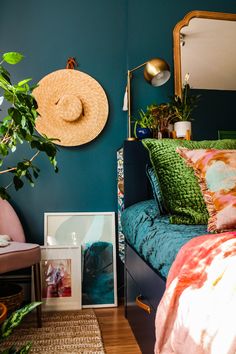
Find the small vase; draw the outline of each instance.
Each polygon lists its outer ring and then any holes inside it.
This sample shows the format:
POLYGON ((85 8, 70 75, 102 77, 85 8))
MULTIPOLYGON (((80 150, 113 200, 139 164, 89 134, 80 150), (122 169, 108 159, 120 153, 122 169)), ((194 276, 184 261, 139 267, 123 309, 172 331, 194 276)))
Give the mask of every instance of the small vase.
POLYGON ((188 129, 191 137, 191 122, 189 121, 180 121, 175 123, 174 124, 174 130, 176 133, 176 137, 179 138, 185 138, 186 136, 187 131, 188 129))
POLYGON ((152 130, 148 128, 142 128, 137 126, 136 129, 136 137, 140 140, 147 138, 151 138, 152 136, 152 130))

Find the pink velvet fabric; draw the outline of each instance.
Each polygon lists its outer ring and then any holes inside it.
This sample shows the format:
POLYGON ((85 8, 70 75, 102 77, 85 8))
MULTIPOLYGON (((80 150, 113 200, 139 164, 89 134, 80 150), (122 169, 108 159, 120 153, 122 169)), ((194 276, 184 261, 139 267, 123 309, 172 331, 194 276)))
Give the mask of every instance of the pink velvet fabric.
POLYGON ((40 246, 36 244, 17 242, 10 242, 9 246, 4 247, 0 247, 0 273, 6 273, 10 271, 26 268, 32 266, 32 265, 40 262, 41 252, 40 246))
POLYGON ((8 201, 0 199, 0 234, 3 235, 9 235, 13 241, 21 242, 25 242, 25 235, 20 221, 16 213, 13 208, 8 201))
POLYGON ((0 198, 0 234, 9 235, 13 241, 8 246, 4 247, 0 247, 0 274, 5 273, 16 270, 21 269, 27 268, 35 264, 40 262, 41 255, 41 251, 40 246, 36 244, 26 243, 24 231, 20 221, 16 213, 13 208, 9 203, 9 202, 0 198))

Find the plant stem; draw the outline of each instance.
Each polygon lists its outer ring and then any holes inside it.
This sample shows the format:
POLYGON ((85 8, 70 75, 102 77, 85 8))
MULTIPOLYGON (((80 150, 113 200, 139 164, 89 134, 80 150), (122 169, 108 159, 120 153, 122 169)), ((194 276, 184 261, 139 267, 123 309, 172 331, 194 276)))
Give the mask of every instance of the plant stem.
POLYGON ((13 167, 2 171, 0 171, 0 174, 2 174, 13 171, 17 169, 16 167, 13 167))
MULTIPOLYGON (((5 174, 3 173, 11 172, 18 169, 16 168, 18 167, 13 167, 2 171, 0 171, 0 174, 5 174)), ((31 158, 29 161, 32 162, 40 153, 40 151, 37 151, 31 158)))

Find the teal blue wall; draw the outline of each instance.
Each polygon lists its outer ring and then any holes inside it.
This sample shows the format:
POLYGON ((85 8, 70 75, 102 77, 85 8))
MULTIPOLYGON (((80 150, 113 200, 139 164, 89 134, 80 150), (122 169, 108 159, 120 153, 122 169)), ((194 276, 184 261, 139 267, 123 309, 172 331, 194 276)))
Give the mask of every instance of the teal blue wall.
MULTIPOLYGON (((55 70, 64 68, 68 57, 75 56, 79 63, 79 68, 99 81, 106 91, 109 102, 109 118, 105 128, 97 138, 89 144, 73 148, 61 148, 58 154, 59 174, 55 175, 46 160, 40 157, 37 162, 41 169, 41 174, 34 188, 27 186, 19 192, 12 191, 12 201, 20 216, 30 241, 43 243, 43 212, 76 211, 116 211, 116 151, 121 145, 126 136, 126 113, 122 111, 123 97, 127 68, 131 68, 155 56, 161 56, 169 62, 173 73, 172 33, 174 26, 188 12, 195 9, 229 12, 236 12, 236 0, 181 1, 135 0, 72 0, 68 2, 61 0, 1 0, 0 27, 1 51, 21 51, 26 57, 14 70, 15 80, 32 76, 35 83, 47 74, 55 70)), ((132 83, 133 111, 154 101, 163 102, 173 93, 173 78, 165 85, 155 90, 140 79, 142 74, 138 71, 132 83)), ((17 152, 16 159, 20 156, 25 157, 26 150, 24 147, 17 152)))

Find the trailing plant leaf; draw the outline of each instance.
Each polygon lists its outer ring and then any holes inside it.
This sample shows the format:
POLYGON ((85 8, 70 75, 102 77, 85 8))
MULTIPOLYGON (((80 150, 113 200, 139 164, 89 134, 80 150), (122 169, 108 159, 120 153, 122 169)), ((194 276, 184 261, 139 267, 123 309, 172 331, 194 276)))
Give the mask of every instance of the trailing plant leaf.
POLYGON ((19 87, 24 85, 33 79, 31 78, 27 78, 29 79, 25 79, 21 81, 16 85, 19 87))
POLYGON ((12 64, 13 65, 18 63, 22 60, 24 56, 20 53, 16 52, 7 52, 9 53, 4 53, 2 57, 4 61, 8 63, 8 64, 12 64))
POLYGON ((10 78, 10 74, 1 64, 0 67, 0 74, 2 74, 2 75, 7 77, 9 79, 7 79, 9 82, 10 78))

